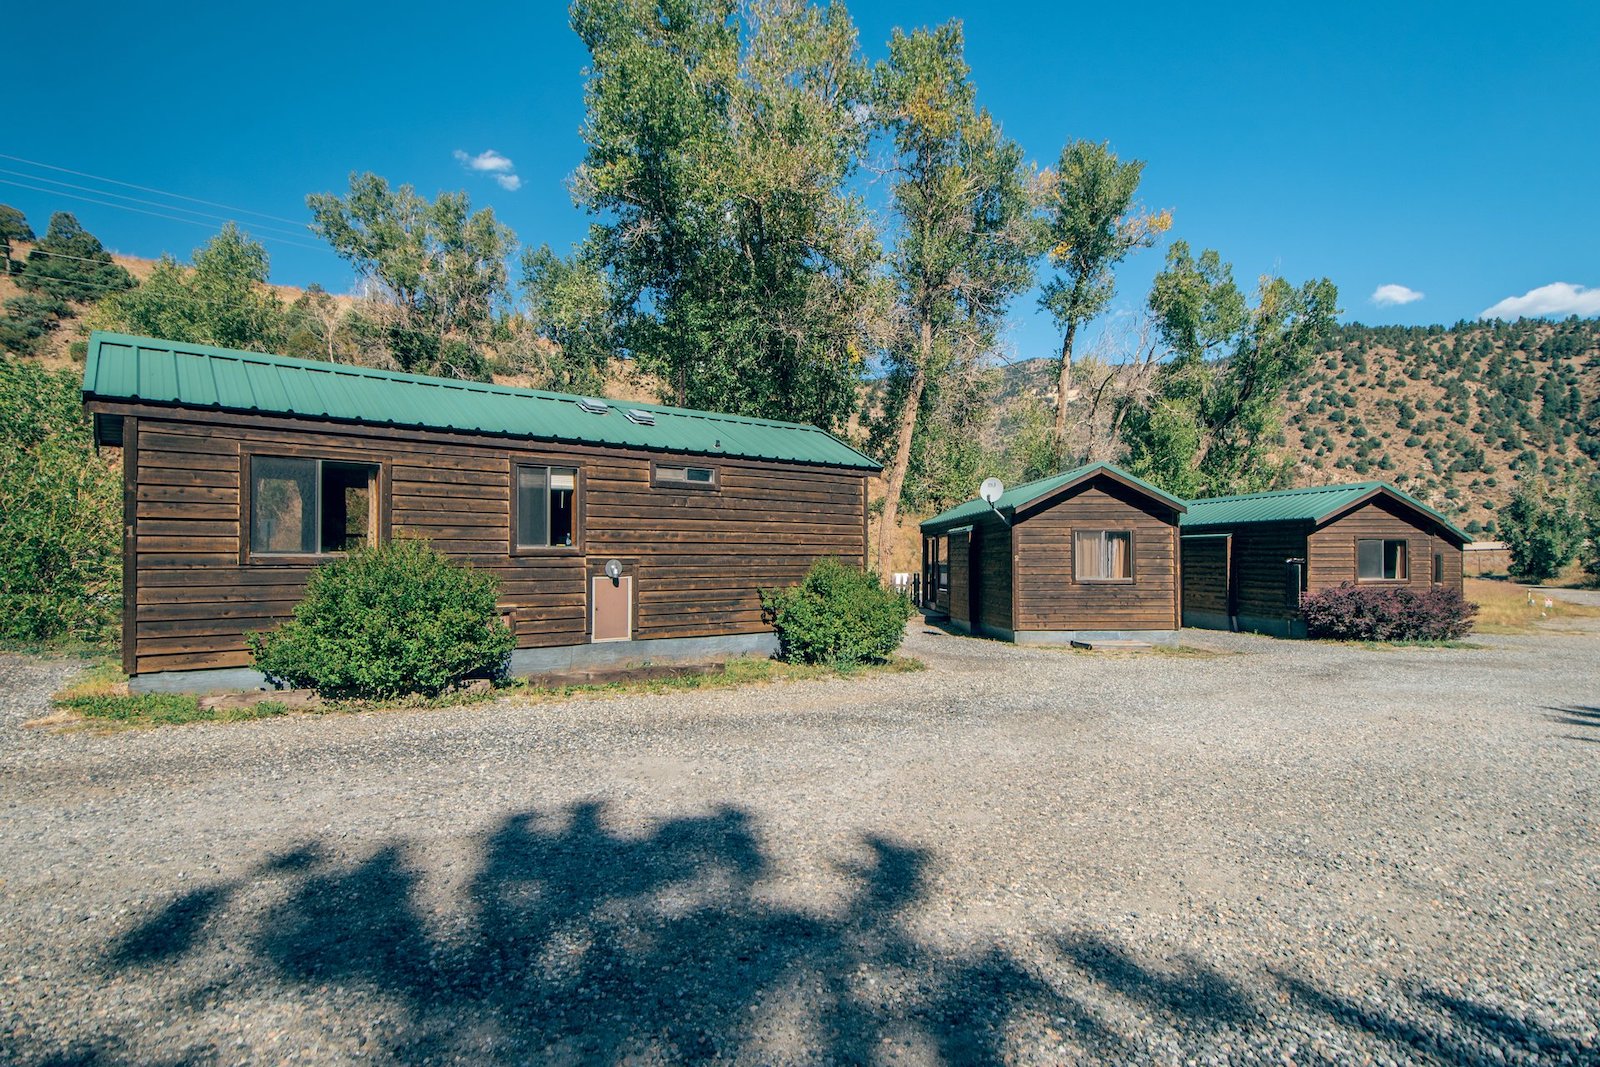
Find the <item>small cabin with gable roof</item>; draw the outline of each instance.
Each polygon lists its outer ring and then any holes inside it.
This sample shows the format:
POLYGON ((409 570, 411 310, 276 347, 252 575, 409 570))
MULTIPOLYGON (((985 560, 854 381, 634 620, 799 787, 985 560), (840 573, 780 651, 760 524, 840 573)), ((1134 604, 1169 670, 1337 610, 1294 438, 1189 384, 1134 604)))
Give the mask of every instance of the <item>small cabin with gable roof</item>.
POLYGON ((700 661, 776 649, 775 636, 763 621, 759 589, 794 584, 822 556, 866 564, 867 481, 881 465, 815 426, 654 405, 628 403, 97 332, 90 339, 82 394, 100 444, 121 446, 124 466, 123 663, 135 689, 197 690, 259 686, 245 637, 288 618, 315 569, 358 545, 400 537, 426 538, 445 554, 496 575, 516 641, 511 670, 525 674, 644 662, 700 661))
POLYGON ((1464 546, 1471 538, 1438 512, 1386 482, 1362 482, 1193 500, 1182 520, 1182 616, 1184 626, 1253 631, 1282 636, 1305 636, 1301 596, 1348 584, 1420 590, 1440 586, 1462 591, 1464 546))
POLYGON ((1184 502, 1108 463, 1095 463, 1007 490, 992 504, 976 498, 922 522, 924 606, 946 614, 955 628, 1023 643, 1044 644, 1131 637, 1146 640, 1172 640, 1179 626, 1179 521, 1186 509, 1184 502))

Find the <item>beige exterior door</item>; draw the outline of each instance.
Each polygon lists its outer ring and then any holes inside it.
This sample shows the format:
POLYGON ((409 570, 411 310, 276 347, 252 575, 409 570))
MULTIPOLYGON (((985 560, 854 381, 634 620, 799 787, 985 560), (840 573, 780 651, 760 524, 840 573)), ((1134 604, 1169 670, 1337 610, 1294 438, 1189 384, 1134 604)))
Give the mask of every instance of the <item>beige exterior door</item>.
POLYGON ((624 575, 614 580, 604 575, 592 577, 591 603, 592 607, 592 642, 630 641, 633 592, 631 575, 624 575))

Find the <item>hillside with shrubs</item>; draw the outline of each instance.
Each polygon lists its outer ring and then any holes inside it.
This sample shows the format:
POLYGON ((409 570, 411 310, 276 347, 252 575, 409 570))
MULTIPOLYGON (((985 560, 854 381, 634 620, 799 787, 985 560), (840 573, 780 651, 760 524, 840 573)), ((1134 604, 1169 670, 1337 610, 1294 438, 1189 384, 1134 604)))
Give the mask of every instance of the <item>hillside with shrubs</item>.
MULTIPOLYGON (((1278 451, 1291 462, 1290 485, 1302 486, 1368 479, 1389 481, 1444 513, 1474 535, 1496 536, 1498 515, 1524 480, 1556 487, 1568 482, 1586 486, 1600 476, 1600 320, 1574 318, 1555 322, 1531 319, 1420 327, 1340 325, 1323 342, 1299 386, 1290 390, 1278 451)), ((1030 403, 1048 404, 1056 372, 1054 360, 1023 361, 1005 369, 994 444, 1000 448, 1017 412, 1030 403)))

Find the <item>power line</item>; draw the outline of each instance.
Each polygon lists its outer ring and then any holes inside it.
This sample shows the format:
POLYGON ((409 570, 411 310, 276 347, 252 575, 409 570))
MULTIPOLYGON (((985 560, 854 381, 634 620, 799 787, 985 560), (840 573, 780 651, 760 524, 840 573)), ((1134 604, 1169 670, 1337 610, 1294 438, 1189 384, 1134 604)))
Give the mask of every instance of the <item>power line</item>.
MULTIPOLYGON (((152 211, 66 192, 29 185, 6 178, 0 178, 0 184, 8 185, 50 195, 63 197, 173 221, 215 229, 214 224, 197 220, 152 211)), ((323 247, 304 243, 270 235, 262 235, 262 240, 318 251, 326 251, 323 247)), ((184 210, 179 207, 172 210, 184 210)))
POLYGON ((241 214, 246 214, 299 226, 301 221, 216 202, 201 199, 105 177, 11 155, 0 153, 0 158, 47 169, 167 197, 184 200, 241 214))
MULTIPOLYGON (((238 221, 228 216, 211 214, 126 195, 17 171, 6 168, 0 168, 0 173, 56 185, 140 204, 182 212, 227 223, 238 221)), ((294 236, 304 235, 307 231, 305 225, 293 231, 265 224, 251 224, 253 231, 269 231, 294 236)))

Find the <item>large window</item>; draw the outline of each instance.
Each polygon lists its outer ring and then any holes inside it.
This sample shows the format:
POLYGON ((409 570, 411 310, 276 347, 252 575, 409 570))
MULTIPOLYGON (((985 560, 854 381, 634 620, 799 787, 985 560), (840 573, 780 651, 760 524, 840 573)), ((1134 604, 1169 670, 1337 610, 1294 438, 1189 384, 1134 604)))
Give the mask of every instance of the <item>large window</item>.
POLYGON ((249 546, 252 556, 295 555, 317 555, 348 551, 367 543, 375 537, 378 467, 374 465, 304 458, 254 456, 250 459, 249 515, 249 546))
POLYGON ((1374 581, 1391 580, 1404 581, 1408 579, 1407 543, 1405 539, 1358 539, 1357 546, 1358 579, 1364 581, 1374 581))
POLYGON ((1079 530, 1074 532, 1074 574, 1077 581, 1130 581, 1133 576, 1132 547, 1132 532, 1125 530, 1079 530))
POLYGON ((515 469, 515 519, 514 542, 517 549, 534 550, 576 546, 579 532, 577 522, 577 470, 569 467, 529 466, 518 465, 515 469))

